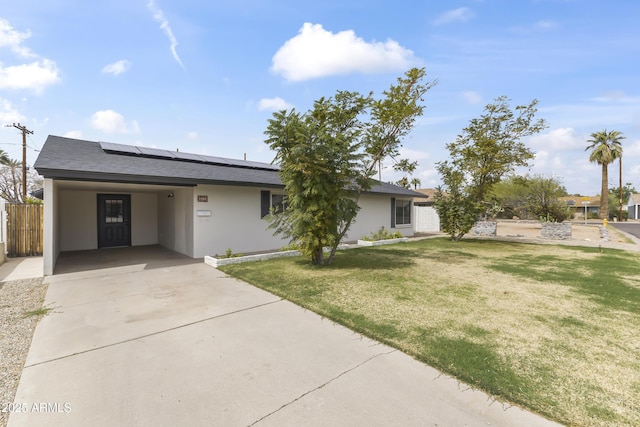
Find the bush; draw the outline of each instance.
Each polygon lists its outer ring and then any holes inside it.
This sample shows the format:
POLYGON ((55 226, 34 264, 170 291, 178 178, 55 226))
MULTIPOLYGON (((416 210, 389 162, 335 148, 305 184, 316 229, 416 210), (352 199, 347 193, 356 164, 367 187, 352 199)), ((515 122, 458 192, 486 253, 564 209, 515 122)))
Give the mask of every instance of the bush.
POLYGON ((396 232, 391 233, 382 226, 377 232, 373 232, 368 236, 364 236, 361 240, 369 241, 386 240, 398 238, 402 238, 404 236, 398 231, 394 231, 396 232))

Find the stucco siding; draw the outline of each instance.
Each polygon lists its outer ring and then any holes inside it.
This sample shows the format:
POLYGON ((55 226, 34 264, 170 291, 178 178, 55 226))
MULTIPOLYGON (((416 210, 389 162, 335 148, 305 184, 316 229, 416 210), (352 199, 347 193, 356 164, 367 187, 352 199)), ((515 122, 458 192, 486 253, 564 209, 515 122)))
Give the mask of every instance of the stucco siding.
POLYGON ((192 216, 193 212, 193 188, 178 188, 180 189, 163 191, 158 193, 157 206, 157 219, 158 243, 167 248, 189 256, 193 257, 193 220, 192 216))
POLYGON ((260 200, 261 188, 198 185, 195 190, 194 199, 194 257, 202 257, 206 255, 224 254, 229 247, 234 253, 242 253, 274 249, 278 249, 286 245, 288 241, 279 237, 273 236, 273 231, 267 229, 269 223, 261 217, 260 200), (198 196, 204 196, 208 197, 208 202, 198 202, 198 196))
POLYGON ((96 192, 86 191, 62 190, 59 193, 59 203, 60 251, 88 250, 97 248, 97 205, 96 192))
MULTIPOLYGON (((359 204, 361 208, 345 239, 347 241, 353 241, 369 235, 383 227, 391 232, 397 231, 401 232, 404 236, 413 236, 413 225, 409 224, 391 227, 391 196, 375 195, 365 194, 360 197, 359 204)), ((411 218, 413 223, 415 219, 411 218)))
POLYGON ((136 246, 158 244, 158 195, 155 193, 131 193, 131 245, 136 246))
POLYGON ((44 199, 44 242, 43 265, 43 275, 52 275, 60 250, 59 209, 58 210, 59 200, 59 196, 56 181, 45 177, 44 182, 44 189, 43 193, 44 199))
MULTIPOLYGON (((59 195, 58 211, 59 215, 59 233, 60 251, 71 251, 97 249, 98 245, 97 194, 109 193, 102 191, 60 190, 59 195)), ((131 246, 158 244, 158 197, 156 193, 131 192, 127 193, 113 192, 113 194, 131 194, 131 246)))

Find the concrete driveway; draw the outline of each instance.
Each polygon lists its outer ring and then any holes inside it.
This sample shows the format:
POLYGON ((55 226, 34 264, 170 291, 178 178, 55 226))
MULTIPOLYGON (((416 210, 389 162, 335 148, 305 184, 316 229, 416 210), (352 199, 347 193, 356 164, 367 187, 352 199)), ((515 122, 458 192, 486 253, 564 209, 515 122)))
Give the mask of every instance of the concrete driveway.
POLYGON ((534 414, 498 402, 386 346, 363 337, 273 295, 233 279, 207 265, 156 249, 163 262, 152 262, 153 255, 145 263, 107 264, 105 268, 84 268, 50 277, 45 304, 56 309, 39 321, 15 399, 8 426, 200 426, 429 426, 545 426, 554 424, 534 414))

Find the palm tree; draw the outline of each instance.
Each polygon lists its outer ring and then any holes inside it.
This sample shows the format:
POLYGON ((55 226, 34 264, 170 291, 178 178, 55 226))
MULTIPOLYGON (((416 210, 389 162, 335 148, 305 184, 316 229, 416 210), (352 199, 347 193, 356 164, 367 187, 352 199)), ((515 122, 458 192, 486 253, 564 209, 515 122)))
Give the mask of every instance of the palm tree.
POLYGON ((608 165, 622 156, 622 149, 621 140, 626 138, 621 133, 613 130, 608 132, 605 128, 603 131, 597 132, 591 134, 592 139, 587 140, 590 144, 584 151, 591 150, 589 161, 602 165, 602 174, 600 200, 600 218, 608 218, 608 165))
POLYGON ((414 187, 414 189, 417 189, 421 184, 421 180, 418 178, 412 178, 411 183, 414 187))
POLYGON ((0 165, 8 165, 11 161, 11 160, 8 155, 5 151, 0 149, 0 165))

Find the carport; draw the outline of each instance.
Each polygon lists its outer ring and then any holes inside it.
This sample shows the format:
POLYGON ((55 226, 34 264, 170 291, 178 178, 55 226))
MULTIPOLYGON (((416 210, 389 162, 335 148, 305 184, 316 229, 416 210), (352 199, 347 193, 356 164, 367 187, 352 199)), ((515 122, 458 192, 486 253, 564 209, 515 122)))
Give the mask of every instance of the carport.
POLYGON ((158 245, 148 245, 146 246, 138 246, 63 252, 59 256, 54 272, 56 274, 64 274, 86 272, 105 269, 112 269, 147 270, 203 263, 202 259, 195 259, 158 245))

